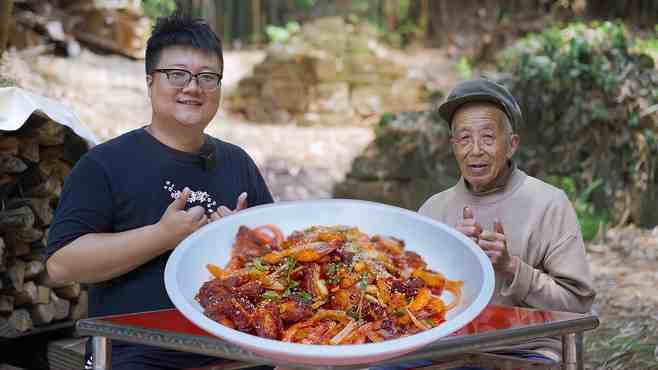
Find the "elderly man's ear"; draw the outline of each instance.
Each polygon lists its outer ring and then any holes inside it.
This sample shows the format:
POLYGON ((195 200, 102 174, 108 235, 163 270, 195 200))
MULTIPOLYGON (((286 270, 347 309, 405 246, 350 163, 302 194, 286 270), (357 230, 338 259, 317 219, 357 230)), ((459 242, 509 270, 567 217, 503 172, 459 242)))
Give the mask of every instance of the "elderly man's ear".
POLYGON ((517 134, 512 134, 510 140, 510 145, 508 149, 508 153, 507 155, 508 159, 511 159, 513 155, 514 155, 518 148, 520 143, 520 136, 517 134))

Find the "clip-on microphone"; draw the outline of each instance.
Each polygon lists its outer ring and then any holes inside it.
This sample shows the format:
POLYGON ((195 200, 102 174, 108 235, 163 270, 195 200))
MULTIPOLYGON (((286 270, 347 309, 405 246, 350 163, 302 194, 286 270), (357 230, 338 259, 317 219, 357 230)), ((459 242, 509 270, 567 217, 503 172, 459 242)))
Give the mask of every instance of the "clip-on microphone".
POLYGON ((203 167, 205 171, 211 170, 215 165, 215 149, 213 145, 210 140, 206 140, 200 149, 199 155, 202 160, 203 167))

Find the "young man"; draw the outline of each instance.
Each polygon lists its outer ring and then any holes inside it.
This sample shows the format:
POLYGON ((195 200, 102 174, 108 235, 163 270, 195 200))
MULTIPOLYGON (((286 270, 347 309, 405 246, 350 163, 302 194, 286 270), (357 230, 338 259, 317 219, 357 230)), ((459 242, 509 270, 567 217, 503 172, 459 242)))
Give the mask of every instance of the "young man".
MULTIPOLYGON (((250 157, 240 148, 204 134, 204 130, 216 114, 220 101, 223 60, 221 42, 206 23, 177 16, 158 19, 148 42, 145 61, 147 86, 152 108, 152 118, 150 123, 93 148, 79 161, 66 181, 49 235, 47 269, 52 279, 60 281, 76 281, 89 284, 89 316, 96 316, 139 312, 173 307, 165 290, 163 278, 167 258, 181 240, 213 219, 228 215, 243 208, 273 202, 272 197, 258 169, 250 157), (238 202, 233 212, 226 206, 234 203, 238 202)), ((214 363, 218 359, 114 341, 112 345, 113 369, 165 369, 199 367, 214 363)))

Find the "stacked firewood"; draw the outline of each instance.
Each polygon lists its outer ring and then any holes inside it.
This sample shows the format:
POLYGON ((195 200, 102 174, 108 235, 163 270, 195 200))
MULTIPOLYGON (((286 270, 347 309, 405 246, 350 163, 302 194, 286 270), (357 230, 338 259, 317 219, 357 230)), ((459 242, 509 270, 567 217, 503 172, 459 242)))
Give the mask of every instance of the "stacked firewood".
POLYGON ((39 115, 33 115, 18 131, 0 131, 0 337, 13 337, 29 331, 35 327, 44 326, 60 321, 75 320, 86 316, 87 306, 86 293, 78 283, 56 284, 49 279, 45 269, 44 254, 48 236, 48 229, 53 219, 54 210, 62 190, 63 182, 75 163, 88 148, 86 143, 69 128, 39 115))
POLYGON ((148 31, 149 24, 148 19, 144 17, 139 0, 118 0, 108 1, 86 0, 23 0, 14 4, 13 11, 9 26, 8 45, 19 50, 33 49, 39 52, 55 51, 58 55, 75 56, 81 52, 80 43, 104 50, 118 53, 134 58, 144 58, 145 35, 148 31))

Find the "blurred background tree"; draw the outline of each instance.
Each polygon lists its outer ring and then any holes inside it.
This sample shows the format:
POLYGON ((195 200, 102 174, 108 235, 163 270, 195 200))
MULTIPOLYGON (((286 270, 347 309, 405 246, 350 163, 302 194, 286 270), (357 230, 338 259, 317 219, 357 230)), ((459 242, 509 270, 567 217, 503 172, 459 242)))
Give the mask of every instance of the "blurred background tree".
POLYGON ((9 27, 9 23, 11 16, 13 5, 13 0, 1 0, 0 3, 0 56, 4 51, 7 43, 8 37, 9 27))
MULTIPOLYGON (((434 1, 426 0, 334 0, 215 0, 143 0, 145 13, 152 16, 172 11, 174 1, 178 10, 209 19, 228 46, 267 42, 265 31, 267 25, 283 27, 290 22, 302 22, 322 16, 343 15, 366 19, 384 33, 384 38, 395 45, 404 45, 414 42, 421 42, 428 46, 439 46, 458 41, 460 32, 479 31, 490 29, 496 24, 516 22, 522 20, 529 23, 527 27, 539 26, 537 19, 547 14, 553 15, 555 19, 566 20, 589 18, 604 20, 621 19, 639 27, 653 27, 658 17, 658 0, 631 0, 622 2, 613 0, 511 0, 507 1, 489 0, 434 1)), ((510 38, 519 35, 513 34, 505 37, 510 38)), ((523 31, 522 25, 516 24, 523 31)))

